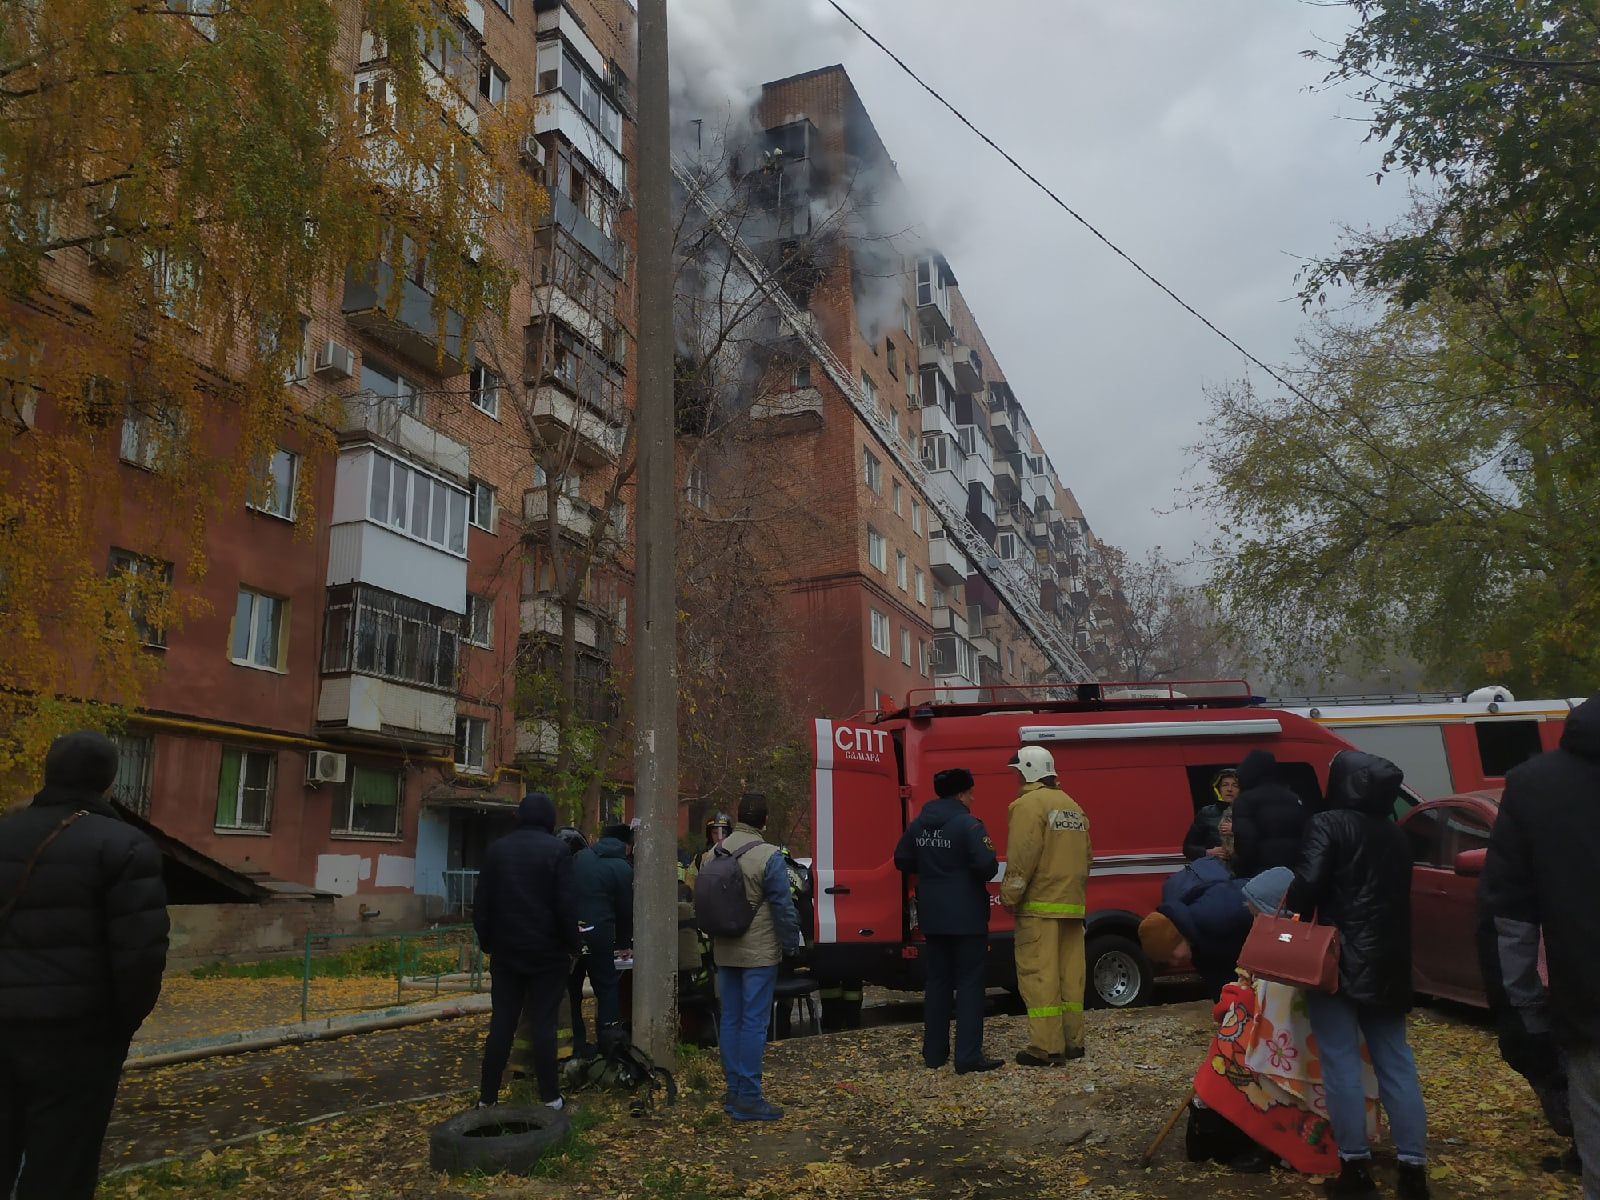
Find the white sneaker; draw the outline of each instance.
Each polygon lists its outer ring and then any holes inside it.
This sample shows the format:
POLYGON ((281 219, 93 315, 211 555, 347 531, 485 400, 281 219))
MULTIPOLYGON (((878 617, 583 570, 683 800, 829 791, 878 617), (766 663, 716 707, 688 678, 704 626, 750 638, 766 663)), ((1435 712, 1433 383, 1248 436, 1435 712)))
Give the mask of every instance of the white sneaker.
POLYGON ((543 1103, 544 1105, 554 1110, 560 1110, 564 1108, 566 1103, 564 1097, 559 1097, 553 1101, 543 1103))

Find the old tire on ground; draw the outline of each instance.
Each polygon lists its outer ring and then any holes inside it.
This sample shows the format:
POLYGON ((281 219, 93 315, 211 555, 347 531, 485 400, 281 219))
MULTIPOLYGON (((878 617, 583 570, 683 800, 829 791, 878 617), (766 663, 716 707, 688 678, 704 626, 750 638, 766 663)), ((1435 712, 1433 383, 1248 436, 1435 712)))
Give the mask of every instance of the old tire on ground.
POLYGON ((501 1172, 528 1173, 544 1153, 563 1142, 572 1131, 567 1113, 542 1106, 499 1105, 465 1111, 435 1126, 430 1135, 430 1169, 458 1175, 475 1170, 491 1174, 501 1172))
POLYGON ((1085 1000, 1090 1007, 1125 1008, 1150 1003, 1155 973, 1136 940, 1117 934, 1102 934, 1088 939, 1085 953, 1086 965, 1085 1000))

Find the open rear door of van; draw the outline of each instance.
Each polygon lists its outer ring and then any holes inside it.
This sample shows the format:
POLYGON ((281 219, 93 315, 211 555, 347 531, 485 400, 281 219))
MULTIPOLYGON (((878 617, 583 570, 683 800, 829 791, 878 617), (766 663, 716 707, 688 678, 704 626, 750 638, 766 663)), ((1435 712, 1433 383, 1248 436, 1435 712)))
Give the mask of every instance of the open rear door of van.
POLYGON ((904 927, 902 878, 892 862, 893 850, 906 824, 905 804, 901 795, 898 759, 891 729, 857 722, 815 719, 815 760, 812 801, 817 940, 820 945, 901 941, 904 927))

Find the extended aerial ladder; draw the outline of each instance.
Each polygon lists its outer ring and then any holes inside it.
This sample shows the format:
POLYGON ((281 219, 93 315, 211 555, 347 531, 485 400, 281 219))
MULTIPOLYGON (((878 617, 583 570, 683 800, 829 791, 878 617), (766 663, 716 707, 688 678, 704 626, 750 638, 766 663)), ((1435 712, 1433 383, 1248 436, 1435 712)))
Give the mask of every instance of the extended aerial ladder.
POLYGON ((983 576, 1028 635, 1040 646, 1063 682, 1089 682, 1096 677, 1073 647, 1064 630, 1037 603, 1031 582, 1018 568, 1002 559, 962 511, 928 485, 927 472, 919 454, 910 453, 885 413, 869 402, 849 370, 823 338, 816 334, 809 313, 800 308, 761 263, 694 176, 676 161, 673 170, 681 186, 752 282, 773 305, 783 322, 815 359, 939 521, 947 537, 956 544, 976 572, 983 576))

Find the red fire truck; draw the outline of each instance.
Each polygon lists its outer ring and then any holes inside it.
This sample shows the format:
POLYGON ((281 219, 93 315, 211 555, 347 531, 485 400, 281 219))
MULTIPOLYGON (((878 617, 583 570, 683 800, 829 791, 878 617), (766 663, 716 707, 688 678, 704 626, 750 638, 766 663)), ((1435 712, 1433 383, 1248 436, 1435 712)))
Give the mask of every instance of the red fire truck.
MULTIPOLYGON (((1004 868, 1007 807, 1019 790, 1018 776, 1006 765, 1020 744, 1040 744, 1052 750, 1062 786, 1089 814, 1094 855, 1086 922, 1089 1004, 1124 1006, 1148 1001, 1154 975, 1137 942, 1137 924, 1157 905, 1162 882, 1184 865, 1180 844, 1199 807, 1212 801, 1211 780, 1254 748, 1270 749, 1278 761, 1279 778, 1315 807, 1321 802, 1329 761, 1349 744, 1305 716, 1264 706, 1242 679, 1170 683, 1012 686, 912 691, 902 708, 846 720, 816 720, 812 799, 814 928, 808 931, 813 969, 824 984, 865 982, 902 990, 922 986, 914 888, 894 867, 891 852, 909 820, 933 794, 932 776, 946 767, 965 767, 976 777, 974 809, 993 837, 1004 868)), ((996 903, 991 918, 989 979, 993 986, 1015 987, 1011 917, 996 903)))

